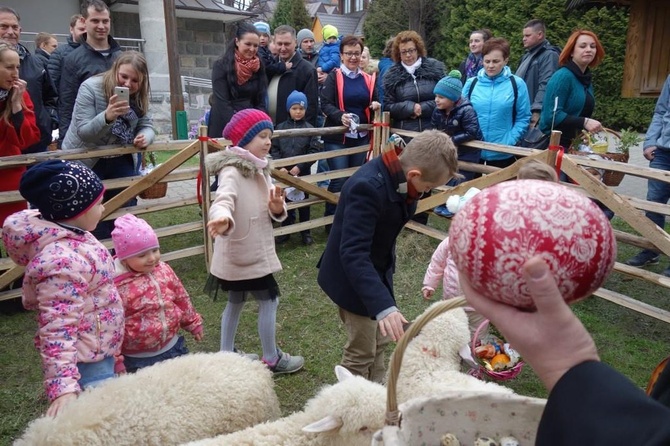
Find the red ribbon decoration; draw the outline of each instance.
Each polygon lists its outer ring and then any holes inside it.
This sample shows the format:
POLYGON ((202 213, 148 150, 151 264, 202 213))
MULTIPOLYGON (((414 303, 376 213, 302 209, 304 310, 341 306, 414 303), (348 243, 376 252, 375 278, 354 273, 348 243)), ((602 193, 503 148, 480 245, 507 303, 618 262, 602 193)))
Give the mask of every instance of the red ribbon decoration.
POLYGON ((560 179, 561 168, 563 155, 564 155, 564 149, 563 147, 559 145, 554 145, 556 146, 549 146, 548 149, 551 150, 559 152, 557 154, 555 166, 557 175, 560 179))

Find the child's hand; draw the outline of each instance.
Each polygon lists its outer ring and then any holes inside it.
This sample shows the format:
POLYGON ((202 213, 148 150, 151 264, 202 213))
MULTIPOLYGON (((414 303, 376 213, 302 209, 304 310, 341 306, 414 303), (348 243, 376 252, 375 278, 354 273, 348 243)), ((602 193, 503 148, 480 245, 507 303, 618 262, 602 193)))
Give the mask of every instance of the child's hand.
POLYGON ((374 111, 379 109, 381 108, 381 104, 380 103, 376 101, 372 101, 371 105, 370 103, 370 108, 374 111))
POLYGON ((291 175, 296 176, 300 174, 300 170, 298 166, 294 166, 289 172, 291 175))
POLYGON ((288 173, 288 170, 284 167, 283 167, 279 169, 281 172, 288 173))
POLYGON ((203 337, 203 334, 204 330, 202 325, 200 326, 198 326, 192 333, 195 340, 199 342, 202 341, 203 337))
POLYGON ((424 287, 422 290, 423 298, 426 300, 430 300, 432 297, 434 295, 435 291, 433 288, 429 287, 424 287))
POLYGON ((291 63, 293 62, 285 62, 285 67, 287 71, 291 69, 293 64, 291 63))
POLYGON ((77 395, 74 393, 67 393, 60 396, 53 401, 49 407, 46 414, 47 416, 54 417, 68 404, 76 399, 77 395))
POLYGON ((214 238, 219 235, 223 234, 228 228, 230 224, 229 218, 224 217, 219 219, 208 222, 207 227, 210 236, 214 238))
POLYGON ((283 190, 279 186, 275 186, 273 190, 272 188, 270 191, 269 209, 272 214, 277 215, 283 213, 285 199, 283 190))

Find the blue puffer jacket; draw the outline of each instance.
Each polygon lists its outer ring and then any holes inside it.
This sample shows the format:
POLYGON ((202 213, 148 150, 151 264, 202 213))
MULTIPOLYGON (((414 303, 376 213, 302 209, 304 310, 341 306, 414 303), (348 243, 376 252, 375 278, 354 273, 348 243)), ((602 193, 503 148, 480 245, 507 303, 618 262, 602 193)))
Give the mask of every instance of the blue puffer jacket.
POLYGON ((482 140, 483 136, 479 124, 477 114, 469 100, 462 96, 448 115, 442 110, 436 108, 432 115, 432 125, 435 129, 440 130, 446 133, 451 137, 453 142, 458 148, 458 160, 478 163, 480 158, 480 150, 460 145, 471 140, 482 140))
POLYGON ((660 96, 657 102, 652 120, 645 137, 643 145, 643 149, 648 147, 655 146, 659 148, 670 149, 670 75, 665 82, 660 96))
POLYGON ((319 58, 317 64, 317 68, 321 68, 323 72, 329 73, 335 68, 339 67, 341 62, 340 59, 340 42, 339 40, 333 43, 324 43, 319 51, 319 58))
MULTIPOLYGON (((477 81, 470 97, 471 102, 477 114, 483 135, 484 141, 507 145, 515 145, 525 132, 529 125, 531 116, 530 101, 526 85, 521 78, 514 76, 518 91, 516 111, 516 122, 513 122, 513 116, 512 112, 514 100, 514 91, 510 79, 513 75, 509 67, 505 66, 497 76, 490 78, 482 68, 478 73, 477 81)), ((513 155, 492 151, 482 150, 481 157, 485 160, 500 160, 509 158, 513 155)), ((468 97, 470 86, 475 78, 470 78, 463 87, 463 96, 468 97)))

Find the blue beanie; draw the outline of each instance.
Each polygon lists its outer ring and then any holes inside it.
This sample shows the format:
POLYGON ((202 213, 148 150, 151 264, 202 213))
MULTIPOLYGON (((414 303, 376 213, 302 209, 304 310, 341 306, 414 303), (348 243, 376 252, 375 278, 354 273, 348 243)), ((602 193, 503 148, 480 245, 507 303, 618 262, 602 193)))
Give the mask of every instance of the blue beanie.
POLYGON ((461 73, 457 70, 452 70, 449 74, 438 82, 434 88, 433 93, 444 97, 456 102, 462 95, 463 86, 461 80, 461 73))
POLYGON ((286 110, 289 111, 292 105, 298 104, 307 109, 308 105, 307 98, 305 94, 297 90, 293 90, 290 94, 287 99, 286 106, 286 110))
POLYGON ((22 176, 19 185, 19 192, 27 201, 38 208, 43 218, 50 221, 59 221, 73 219, 90 209, 100 198, 104 191, 104 186, 96 174, 87 167, 81 163, 62 160, 50 160, 35 165, 27 170, 22 176))
POLYGON ((270 32, 270 25, 267 23, 262 21, 258 21, 253 24, 253 25, 259 33, 263 33, 268 35, 268 37, 271 33, 270 32))

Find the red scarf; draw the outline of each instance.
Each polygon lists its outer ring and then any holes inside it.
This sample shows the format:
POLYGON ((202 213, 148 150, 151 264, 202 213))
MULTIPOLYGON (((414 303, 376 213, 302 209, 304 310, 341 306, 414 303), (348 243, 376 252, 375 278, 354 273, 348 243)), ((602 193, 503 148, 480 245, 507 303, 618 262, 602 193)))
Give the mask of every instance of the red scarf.
POLYGON ((403 150, 397 146, 396 149, 387 151, 382 154, 382 160, 394 180, 397 181, 398 186, 397 190, 402 194, 405 194, 399 190, 401 185, 407 183, 406 203, 411 204, 418 200, 421 195, 414 186, 411 181, 407 181, 405 174, 402 169, 398 156, 403 150))
POLYGON ((235 65, 237 80, 238 85, 243 85, 259 70, 260 66, 260 60, 256 55, 251 59, 246 59, 241 57, 238 51, 235 51, 235 65))

